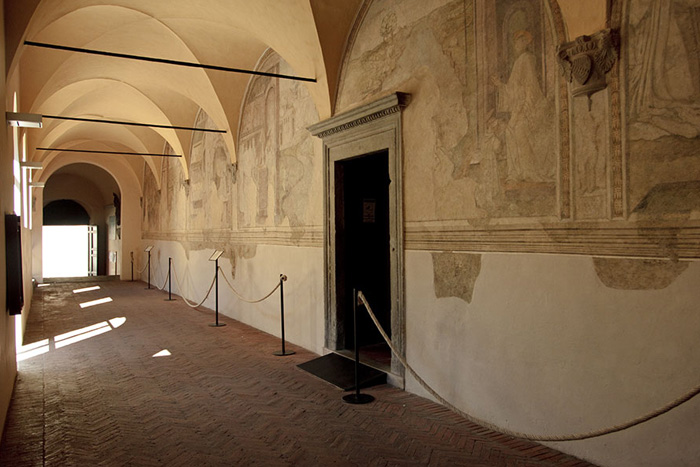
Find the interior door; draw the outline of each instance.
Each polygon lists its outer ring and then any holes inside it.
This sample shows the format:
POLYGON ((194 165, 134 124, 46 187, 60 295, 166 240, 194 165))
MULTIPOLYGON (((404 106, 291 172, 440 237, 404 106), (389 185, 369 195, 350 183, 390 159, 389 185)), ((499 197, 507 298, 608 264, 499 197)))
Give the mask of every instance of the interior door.
MULTIPOLYGON (((336 162, 336 291, 340 330, 339 335, 344 335, 345 348, 350 349, 354 347, 352 303, 353 289, 362 290, 385 331, 391 336, 389 210, 389 190, 388 151, 381 151, 376 153, 336 162)), ((381 335, 363 307, 358 307, 358 343, 360 347, 383 342, 381 335)))

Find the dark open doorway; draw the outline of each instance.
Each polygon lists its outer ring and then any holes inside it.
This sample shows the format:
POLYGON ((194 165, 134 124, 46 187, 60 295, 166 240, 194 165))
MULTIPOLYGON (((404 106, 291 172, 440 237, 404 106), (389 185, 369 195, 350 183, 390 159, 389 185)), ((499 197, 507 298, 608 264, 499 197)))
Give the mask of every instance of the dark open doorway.
MULTIPOLYGON (((362 290, 384 330, 391 337, 390 228, 389 205, 389 184, 388 150, 335 162, 336 240, 336 283, 339 343, 346 349, 354 349, 352 302, 353 289, 362 290)), ((358 345, 371 358, 390 365, 390 355, 379 332, 363 307, 358 307, 358 345)))

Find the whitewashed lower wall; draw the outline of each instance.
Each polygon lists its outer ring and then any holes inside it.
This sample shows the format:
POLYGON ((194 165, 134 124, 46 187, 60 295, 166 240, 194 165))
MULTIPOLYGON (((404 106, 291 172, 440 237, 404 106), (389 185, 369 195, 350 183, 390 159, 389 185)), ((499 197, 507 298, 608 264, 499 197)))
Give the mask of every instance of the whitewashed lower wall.
MULTIPOLYGON (((591 257, 487 254, 481 256, 481 265, 470 302, 454 297, 436 298, 432 255, 428 252, 408 251, 406 257, 406 345, 409 364, 444 397, 468 413, 511 430, 534 434, 553 435, 586 432, 626 422, 663 406, 700 384, 700 348, 697 344, 700 333, 700 263, 693 263, 667 287, 660 290, 620 290, 608 288, 597 277, 591 257)), ((695 466, 700 458, 699 396, 677 409, 643 425, 592 440, 550 444, 554 447, 605 466, 695 466)), ((407 375, 406 390, 427 395, 414 379, 407 375)))
MULTIPOLYGON (((230 259, 222 257, 218 260, 223 272, 219 275, 219 313, 232 318, 279 337, 281 333, 280 318, 280 295, 278 290, 265 301, 255 304, 245 303, 236 297, 221 275, 225 274, 236 290, 247 299, 255 300, 267 295, 278 282, 280 274, 285 274, 289 279, 284 283, 285 331, 287 341, 318 353, 323 353, 324 332, 323 249, 313 248, 258 245, 252 258, 236 258, 235 279, 232 278, 232 267, 230 259)), ((172 277, 172 293, 185 296, 190 302, 198 303, 203 299, 214 277, 215 269, 214 262, 208 260, 214 250, 206 249, 186 252, 179 242, 158 241, 149 243, 155 245, 151 254, 151 284, 161 288, 167 282, 168 258, 172 257, 174 272, 184 290, 180 291, 177 281, 172 277)), ((211 293, 202 306, 212 310, 211 317, 206 324, 215 321, 215 293, 213 288, 211 293)), ((146 254, 142 252, 137 271, 145 266, 146 254)), ((140 275, 141 281, 148 279, 145 271, 140 275)))

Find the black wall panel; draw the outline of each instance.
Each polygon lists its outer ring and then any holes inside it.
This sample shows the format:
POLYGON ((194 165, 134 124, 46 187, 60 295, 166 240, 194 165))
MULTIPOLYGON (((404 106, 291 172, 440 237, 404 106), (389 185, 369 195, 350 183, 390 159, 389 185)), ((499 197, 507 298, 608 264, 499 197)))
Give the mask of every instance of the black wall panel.
POLYGON ((5 214, 6 261, 6 307, 11 315, 20 314, 24 304, 23 287, 22 270, 21 237, 21 225, 19 216, 12 214, 5 214))

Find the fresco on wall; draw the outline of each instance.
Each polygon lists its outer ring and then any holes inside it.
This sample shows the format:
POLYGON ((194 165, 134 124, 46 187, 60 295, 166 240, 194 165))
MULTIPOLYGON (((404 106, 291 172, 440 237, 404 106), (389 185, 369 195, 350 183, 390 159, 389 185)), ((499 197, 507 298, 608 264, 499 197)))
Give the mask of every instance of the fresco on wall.
POLYGON ((413 98, 404 115, 406 221, 477 219, 500 217, 548 217, 557 214, 557 163, 559 144, 556 107, 557 79, 553 52, 556 44, 543 0, 479 1, 463 0, 425 3, 412 0, 398 8, 394 0, 376 0, 371 4, 355 37, 345 64, 337 105, 339 112, 396 91, 411 93, 413 98))
POLYGON ((609 219, 609 186, 608 177, 610 150, 609 120, 606 112, 607 108, 605 93, 597 93, 591 97, 594 111, 588 108, 588 100, 583 98, 575 98, 572 103, 572 144, 575 149, 573 156, 573 173, 574 210, 576 219, 609 219))
MULTIPOLYGON (((168 232, 185 230, 186 222, 186 204, 187 198, 182 167, 179 158, 159 158, 160 169, 161 190, 157 189, 156 179, 148 166, 144 165, 144 194, 142 202, 142 229, 152 234, 163 234, 168 232), (167 216, 162 214, 168 212, 167 216)), ((172 148, 166 143, 163 154, 174 154, 172 148)))
MULTIPOLYGON (((148 167, 145 168, 144 187, 143 228, 146 232, 157 233, 162 238, 173 238, 173 232, 212 230, 227 230, 231 228, 233 211, 232 204, 233 168, 222 137, 217 133, 194 132, 192 138, 189 181, 185 180, 181 160, 177 158, 161 158, 160 164, 161 190, 157 189, 156 181, 148 167)), ((195 122, 196 126, 204 128, 214 128, 213 123, 205 112, 200 111, 195 122)), ((165 153, 173 154, 172 148, 166 144, 165 153)))
POLYGON ((482 199, 482 204, 503 216, 533 216, 554 214, 556 205, 556 176, 558 145, 555 103, 556 75, 552 60, 554 47, 553 34, 546 15, 545 6, 541 0, 512 0, 498 2, 480 1, 476 4, 478 21, 476 27, 478 50, 479 100, 479 141, 484 173, 492 188, 482 199))
MULTIPOLYGON (((178 231, 182 231, 186 228, 187 214, 187 190, 188 186, 185 181, 184 174, 181 161, 176 158, 163 158, 161 169, 161 189, 164 194, 161 204, 161 211, 169 213, 162 221, 164 230, 169 232, 178 231)), ((166 144, 166 154, 175 154, 170 146, 166 144)))
MULTIPOLYGON (((192 132, 189 166, 189 180, 185 179, 180 158, 162 158, 160 168, 161 190, 147 167, 144 175, 143 228, 148 237, 182 242, 186 249, 216 248, 225 250, 227 258, 246 257, 255 251, 254 244, 267 241, 267 234, 278 228, 285 236, 271 235, 275 243, 286 242, 293 245, 306 244, 316 245, 319 240, 322 211, 322 177, 320 153, 306 127, 319 120, 315 106, 304 84, 287 80, 254 77, 251 82, 243 108, 236 165, 230 164, 230 157, 220 133, 192 132), (241 242, 240 231, 256 232, 245 237, 246 245, 232 245, 232 239, 241 242)), ((273 52, 268 52, 262 63, 263 69, 293 75, 294 71, 273 52)), ((205 128, 216 128, 208 115, 200 109, 194 126, 205 128)))
MULTIPOLYGON (((674 182, 700 179, 700 159, 697 154, 700 143, 700 31, 700 0, 674 0, 662 1, 640 0, 628 3, 626 29, 629 38, 626 43, 627 75, 627 100, 629 152, 629 205, 633 214, 643 212, 641 202, 659 190, 654 187, 674 182)), ((667 189, 664 196, 673 198, 675 194, 667 189)), ((677 216, 677 212, 667 212, 666 215, 677 216)))
MULTIPOLYGON (((238 138, 238 228, 256 228, 286 226, 297 227, 321 222, 315 218, 320 214, 312 211, 313 207, 320 208, 315 202, 311 192, 321 187, 314 187, 314 174, 322 171, 314 156, 313 140, 306 127, 318 121, 316 109, 305 85, 295 81, 256 76, 251 79, 244 102, 238 138)), ((258 68, 268 72, 286 74, 295 73, 275 52, 269 51, 258 68)), ((315 199, 320 199, 320 191, 315 199)))
POLYGON ((700 132, 700 38, 700 1, 686 0, 655 1, 649 0, 640 0, 630 3, 629 10, 629 106, 632 135, 633 139, 655 140, 668 135, 696 138, 700 132))
POLYGON ((467 136, 475 125, 469 118, 468 109, 474 82, 467 78, 466 42, 471 39, 467 33, 467 24, 472 21, 472 2, 452 1, 425 2, 414 0, 398 3, 391 0, 375 0, 368 9, 350 47, 343 69, 336 110, 340 112, 396 91, 410 93, 412 98, 403 118, 404 157, 405 217, 409 221, 449 218, 477 217, 479 212, 474 203, 475 182, 465 179, 465 169, 468 165, 467 136))
MULTIPOLYGON (((195 230, 230 229, 232 225, 232 200, 231 191, 233 183, 233 168, 222 136, 218 133, 200 132, 194 132, 192 136, 192 143, 190 155, 190 182, 189 193, 190 207, 188 219, 188 229, 195 230)), ((204 111, 200 110, 195 123, 195 127, 208 128, 215 128, 214 123, 204 111)))
POLYGON ((162 226, 163 216, 161 216, 161 192, 157 187, 157 183, 149 167, 144 163, 144 179, 143 196, 141 200, 142 216, 142 230, 145 232, 158 232, 162 231, 162 226))

